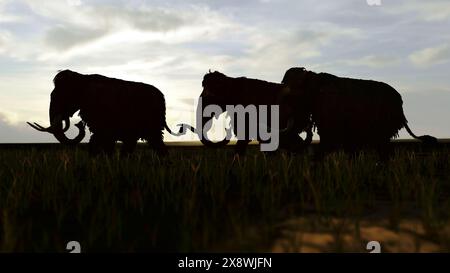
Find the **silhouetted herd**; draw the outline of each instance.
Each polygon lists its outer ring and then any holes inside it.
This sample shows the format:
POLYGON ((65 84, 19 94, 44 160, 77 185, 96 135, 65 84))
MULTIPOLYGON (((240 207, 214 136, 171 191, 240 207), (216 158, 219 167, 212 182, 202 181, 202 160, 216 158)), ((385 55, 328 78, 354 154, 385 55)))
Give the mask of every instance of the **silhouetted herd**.
MULTIPOLYGON (((258 112, 261 106, 279 105, 279 149, 295 152, 302 151, 312 140, 313 130, 320 136, 320 145, 323 151, 341 149, 353 151, 366 148, 385 149, 392 138, 398 137, 398 131, 404 127, 411 136, 427 143, 437 143, 436 138, 429 136, 416 136, 408 126, 403 110, 401 95, 393 88, 385 83, 373 81, 338 77, 327 73, 317 73, 298 67, 288 69, 281 83, 275 83, 243 77, 233 78, 216 71, 208 73, 203 77, 201 99, 197 113, 202 113, 209 105, 217 105, 225 111, 227 105, 255 106, 258 112), (299 137, 306 131, 306 138, 299 137)), ((92 133, 89 143, 90 153, 97 154, 103 152, 109 154, 113 152, 116 141, 122 141, 122 154, 132 153, 139 139, 146 140, 161 156, 168 152, 163 140, 164 128, 172 135, 179 136, 186 133, 188 129, 198 134, 200 140, 208 147, 221 147, 229 142, 231 132, 227 129, 227 138, 215 143, 209 140, 205 134, 208 129, 203 127, 214 117, 201 117, 196 127, 183 123, 177 133, 172 132, 166 123, 166 109, 164 96, 161 91, 152 85, 121 80, 98 75, 86 75, 64 69, 55 76, 49 111, 50 127, 45 128, 36 123, 27 123, 35 129, 53 134, 59 142, 70 145, 79 143, 85 137, 85 125, 92 133), (82 121, 76 124, 80 133, 72 140, 65 135, 70 126, 70 119, 78 110, 82 121)), ((246 132, 238 137, 236 152, 243 153, 252 136, 248 132, 250 120, 246 120, 246 132)), ((231 123, 234 133, 237 134, 237 116, 231 116, 231 123)), ((267 117, 265 127, 270 128, 270 117, 267 117)), ((259 126, 264 122, 257 120, 259 126)), ((261 142, 266 140, 256 137, 261 142)))

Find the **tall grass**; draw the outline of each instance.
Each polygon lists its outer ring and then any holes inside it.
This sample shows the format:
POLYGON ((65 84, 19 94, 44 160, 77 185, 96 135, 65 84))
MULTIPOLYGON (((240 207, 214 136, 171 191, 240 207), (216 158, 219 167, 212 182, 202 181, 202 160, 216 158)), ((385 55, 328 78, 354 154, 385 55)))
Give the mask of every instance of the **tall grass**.
POLYGON ((412 215, 422 220, 430 237, 437 241, 448 242, 448 238, 440 237, 439 229, 448 224, 450 155, 448 150, 424 154, 402 148, 387 161, 380 161, 376 155, 368 153, 351 156, 338 152, 318 160, 309 155, 266 154, 251 150, 245 157, 234 157, 232 149, 212 150, 180 147, 171 149, 168 158, 160 159, 147 149, 141 149, 128 158, 110 157, 91 157, 82 149, 18 149, 0 150, 0 251, 65 252, 66 242, 74 240, 81 242, 84 251, 268 251, 279 232, 279 223, 289 218, 308 215, 324 221, 337 217, 352 219, 356 224, 365 215, 386 207, 393 227, 406 215, 412 215))

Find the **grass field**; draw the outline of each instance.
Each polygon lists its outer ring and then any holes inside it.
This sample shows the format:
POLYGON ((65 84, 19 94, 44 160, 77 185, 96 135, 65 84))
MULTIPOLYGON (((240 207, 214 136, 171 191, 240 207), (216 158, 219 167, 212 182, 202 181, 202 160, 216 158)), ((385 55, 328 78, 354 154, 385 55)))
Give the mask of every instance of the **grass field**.
POLYGON ((418 252, 450 251, 450 148, 442 143, 439 148, 423 150, 418 143, 396 142, 396 153, 387 161, 381 161, 372 153, 362 153, 353 157, 340 153, 335 153, 319 160, 312 155, 314 149, 300 156, 281 153, 266 155, 252 146, 245 157, 234 157, 233 149, 208 150, 201 147, 172 146, 168 157, 161 161, 143 145, 128 159, 100 157, 90 158, 83 144, 76 148, 65 148, 59 145, 8 145, 0 147, 0 252, 66 252, 66 243, 75 240, 81 243, 83 252, 109 251, 128 252, 142 251, 219 252, 366 252, 365 245, 370 240, 380 241, 383 251, 418 252))

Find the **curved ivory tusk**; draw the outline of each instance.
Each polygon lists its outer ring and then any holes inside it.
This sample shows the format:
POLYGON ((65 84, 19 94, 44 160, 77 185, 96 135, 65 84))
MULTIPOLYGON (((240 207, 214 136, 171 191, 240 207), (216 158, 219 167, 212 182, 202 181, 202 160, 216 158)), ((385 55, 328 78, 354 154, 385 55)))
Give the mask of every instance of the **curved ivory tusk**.
MULTIPOLYGON (((62 117, 60 116, 58 116, 52 121, 50 126, 46 128, 35 122, 33 124, 29 122, 27 122, 28 125, 37 130, 43 132, 47 132, 52 133, 54 124, 57 124, 63 121, 62 117)), ((65 125, 63 132, 65 132, 69 129, 70 125, 70 121, 69 118, 65 118, 67 119, 64 119, 65 125)))
POLYGON ((63 132, 66 132, 70 127, 70 120, 68 117, 65 119, 64 120, 65 127, 63 128, 63 132))
POLYGON ((43 132, 48 132, 50 128, 49 126, 49 128, 45 128, 40 125, 36 123, 33 124, 29 122, 27 122, 28 125, 37 130, 43 132))

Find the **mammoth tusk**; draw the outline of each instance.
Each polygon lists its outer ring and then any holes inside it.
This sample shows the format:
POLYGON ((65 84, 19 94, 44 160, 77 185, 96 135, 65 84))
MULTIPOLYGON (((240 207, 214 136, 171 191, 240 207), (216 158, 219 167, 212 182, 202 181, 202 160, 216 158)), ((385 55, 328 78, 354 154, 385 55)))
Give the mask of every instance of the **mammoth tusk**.
MULTIPOLYGON (((62 117, 60 116, 58 116, 52 121, 50 126, 46 128, 35 122, 33 123, 27 122, 28 125, 37 130, 42 132, 46 132, 53 133, 53 129, 54 125, 59 123, 63 121, 62 117)), ((65 132, 69 129, 70 125, 70 121, 69 118, 65 118, 67 119, 64 119, 65 125, 63 132, 65 132)))
POLYGON ((33 123, 27 122, 31 127, 39 131, 46 132, 53 134, 61 143, 73 145, 71 144, 77 144, 81 142, 85 136, 85 126, 86 126, 85 122, 81 121, 74 125, 79 129, 78 135, 73 139, 68 139, 64 133, 69 129, 70 125, 70 120, 67 116, 64 120, 60 115, 55 117, 55 118, 51 120, 51 126, 47 128, 42 126, 37 123, 33 123), (58 128, 64 121, 64 128, 58 128))
POLYGON ((29 122, 27 122, 28 125, 37 130, 43 132, 49 132, 49 131, 51 128, 51 126, 47 128, 43 127, 37 123, 33 123, 33 124, 29 122))
POLYGON ((70 127, 70 120, 71 119, 68 118, 64 119, 65 128, 64 126, 63 131, 64 132, 66 132, 70 127))

